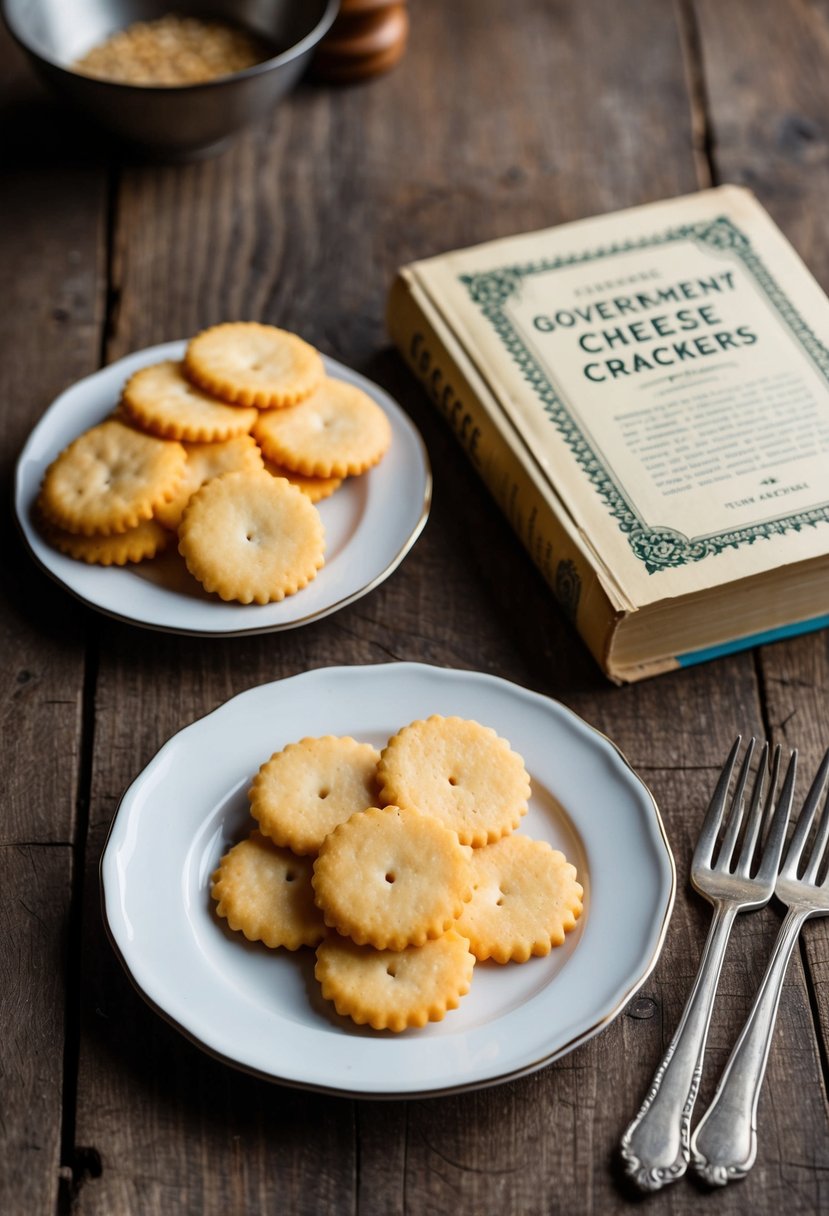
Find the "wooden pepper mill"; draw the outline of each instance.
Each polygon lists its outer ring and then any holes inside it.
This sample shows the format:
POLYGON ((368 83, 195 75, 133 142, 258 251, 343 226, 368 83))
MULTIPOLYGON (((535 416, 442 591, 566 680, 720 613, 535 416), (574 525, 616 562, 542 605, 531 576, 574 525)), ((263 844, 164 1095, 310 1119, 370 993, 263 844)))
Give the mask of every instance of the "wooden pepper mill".
POLYGON ((363 80, 387 71, 397 64, 405 51, 409 28, 407 7, 405 3, 394 3, 389 0, 342 0, 341 10, 329 33, 321 42, 314 60, 314 72, 318 78, 337 83, 346 83, 363 80))

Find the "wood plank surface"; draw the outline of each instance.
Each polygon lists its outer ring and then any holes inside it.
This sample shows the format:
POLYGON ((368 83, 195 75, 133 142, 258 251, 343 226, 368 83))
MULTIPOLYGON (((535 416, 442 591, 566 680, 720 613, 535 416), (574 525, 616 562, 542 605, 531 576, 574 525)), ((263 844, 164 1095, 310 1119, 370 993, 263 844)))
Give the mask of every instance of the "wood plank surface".
MULTIPOLYGON (((86 616, 33 565, 7 508, 0 523, 5 594, 0 598, 0 709, 4 757, 3 812, 0 835, 0 1210, 14 1215, 55 1211, 58 1198, 63 1124, 67 987, 74 994, 69 926, 74 920, 72 885, 81 763, 86 616)), ((54 396, 74 380, 95 370, 99 359, 107 173, 99 166, 58 153, 60 123, 4 29, 0 35, 0 253, 5 291, 0 319, 2 362, 2 406, 0 410, 0 488, 4 503, 11 503, 14 465, 27 434, 54 396)))
POLYGON ((0 1051, 0 1196, 4 1212, 26 1214, 56 1210, 61 1158, 64 1020, 67 933, 66 922, 71 899, 71 853, 69 845, 0 844, 0 1023, 3 1029, 0 1051))
MULTIPOLYGON (((289 327, 388 388, 422 430, 436 474, 433 511, 425 533, 394 577, 362 601, 299 631, 236 640, 153 636, 77 609, 17 550, 14 593, 0 607, 5 736, 18 755, 0 849, 5 934, 0 935, 0 1018, 16 1027, 1 1049, 0 1210, 102 1216, 273 1211, 344 1216, 622 1213, 634 1199, 615 1149, 675 1028, 696 967, 711 912, 686 884, 696 833, 720 764, 735 733, 765 733, 800 746, 808 770, 828 741, 829 651, 825 633, 617 690, 603 679, 440 418, 387 344, 383 324, 384 296, 397 265, 453 247, 693 190, 713 179, 751 183, 829 288, 829 241, 824 232, 827 23, 823 0, 792 0, 783 24, 775 0, 628 0, 622 21, 615 0, 523 1, 519 9, 490 0, 421 0, 412 7, 412 42, 399 69, 363 87, 331 89, 307 83, 218 158, 182 166, 108 165, 94 140, 79 139, 36 94, 12 52, 0 105, 30 125, 11 124, 0 240, 17 294, 0 327, 10 392, 21 408, 0 410, 6 480, 17 448, 53 393, 98 363, 228 318, 255 318, 289 327), (97 864, 121 793, 171 734, 246 688, 315 667, 399 660, 489 671, 562 700, 614 740, 655 792, 676 858, 680 888, 664 951, 655 970, 621 1016, 598 1036, 541 1073, 490 1090, 424 1101, 370 1102, 302 1093, 247 1077, 209 1058, 143 1003, 114 956, 102 924, 97 864), (29 129, 49 154, 33 157, 29 129)), ((747 1181, 710 1198, 686 1180, 647 1203, 650 1211, 684 1214, 715 1201, 719 1213, 816 1213, 829 1207, 829 1132, 824 1075, 829 1029, 829 926, 813 924, 788 979, 763 1099, 760 1156, 747 1181)), ((738 920, 714 1014, 701 1099, 707 1100, 747 1011, 781 917, 772 907, 738 920)))
MULTIPOLYGON (((0 139, 0 258, 7 292, 0 315, 3 405, 0 415, 0 473, 4 502, 11 499, 15 461, 32 427, 58 392, 98 367, 105 268, 103 262, 106 215, 106 174, 101 168, 68 160, 46 163, 31 152, 34 145, 53 150, 47 133, 51 113, 4 29, 0 38, 0 110, 5 118, 0 139)), ((41 758, 37 766, 18 766, 9 774, 0 841, 71 841, 76 790, 73 780, 79 746, 86 616, 31 563, 9 512, 2 513, 2 540, 7 587, 16 593, 0 601, 0 651, 3 660, 2 705, 3 737, 9 754, 41 758)))

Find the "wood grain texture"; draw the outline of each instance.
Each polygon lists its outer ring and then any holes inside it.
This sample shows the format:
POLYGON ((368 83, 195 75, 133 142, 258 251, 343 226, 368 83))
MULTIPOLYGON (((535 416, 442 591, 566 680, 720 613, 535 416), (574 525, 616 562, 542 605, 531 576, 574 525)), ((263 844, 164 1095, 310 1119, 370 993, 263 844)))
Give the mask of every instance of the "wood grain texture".
MULTIPOLYGON (((802 638, 762 650, 761 666, 765 696, 772 735, 785 745, 799 748, 799 793, 802 800, 829 744, 829 635, 824 632, 816 636, 802 638)), ((800 947, 801 960, 806 972, 808 998, 817 1019, 821 1042, 824 1086, 827 1085, 827 1063, 829 1059, 829 919, 815 919, 804 925, 800 947)), ((804 994, 798 993, 799 1002, 803 1004, 804 994)))
POLYGON ((65 1017, 69 924, 71 917, 82 726, 85 632, 84 614, 34 566, 20 539, 10 511, 14 465, 28 432, 55 395, 74 380, 95 370, 98 362, 104 281, 103 240, 105 230, 106 174, 100 167, 72 157, 68 143, 59 152, 61 123, 32 80, 22 58, 2 28, 0 38, 0 261, 3 272, 3 306, 0 312, 2 391, 0 398, 0 488, 4 504, 0 533, 3 560, 3 593, 0 597, 0 718, 4 754, 3 807, 0 846, 0 1211, 15 1213, 54 1212, 58 1198, 63 1114, 65 1017))
POLYGON ((71 890, 71 851, 68 846, 2 845, 0 851, 0 1023, 3 1029, 0 1039, 0 1203, 5 1212, 24 1214, 57 1210, 61 1142, 62 1050, 64 1031, 64 1003, 66 916, 71 890))
MULTIPOLYGON (((65 123, 46 141, 48 169, 19 136, 11 143, 13 233, 32 233, 39 249, 0 229, 20 282, 17 315, 0 317, 0 342, 13 352, 14 393, 29 392, 27 412, 1 411, 4 460, 52 393, 94 365, 101 342, 107 360, 225 319, 254 318, 285 325, 378 381, 399 399, 424 434, 435 471, 435 502, 428 528, 402 567, 379 590, 334 616, 289 634, 222 640, 168 638, 66 610, 67 599, 19 559, 24 586, 0 621, 0 641, 40 682, 4 685, 4 708, 21 758, 11 825, 24 822, 26 781, 35 783, 35 827, 43 839, 72 840, 78 752, 89 756, 91 796, 84 866, 73 887, 83 904, 79 975, 72 955, 70 1025, 80 1019, 76 1104, 70 1092, 72 1182, 63 1204, 77 1216, 281 1211, 306 1215, 622 1213, 632 1200, 615 1149, 673 1032, 695 970, 710 912, 686 883, 697 825, 733 734, 772 731, 817 758, 829 676, 825 634, 616 690, 605 682, 426 397, 386 345, 382 307, 396 266, 453 247, 692 190, 711 174, 750 179, 826 282, 827 248, 817 225, 824 162, 790 116, 822 122, 823 4, 791 3, 797 33, 774 34, 772 0, 730 0, 730 4, 629 0, 622 20, 614 0, 523 1, 519 12, 494 0, 419 0, 406 59, 395 72, 365 87, 333 91, 307 84, 217 159, 174 168, 124 164, 108 178, 95 142, 72 143, 65 123), (200 1052, 142 1002, 108 945, 100 914, 97 864, 122 792, 171 734, 245 688, 316 666, 414 660, 496 673, 564 701, 616 741, 655 792, 675 852, 680 885, 663 958, 621 1017, 590 1042, 539 1074, 491 1090, 423 1102, 356 1102, 301 1093, 241 1075, 200 1052), (83 643, 94 636, 87 701, 95 716, 82 739, 83 643), (57 752, 36 772, 39 742, 51 732, 57 752), (111 258, 104 283, 104 216, 111 202, 111 258), (46 692, 58 688, 67 704, 47 708, 46 692), (52 337, 45 350, 28 336, 33 328, 52 337)), ((817 1016, 825 1038, 829 1005, 829 947, 816 924, 789 976, 763 1100, 760 1159, 748 1180, 711 1200, 722 1213, 813 1213, 825 1208, 829 1141, 817 1016)), ((31 849, 23 860, 40 867, 34 889, 49 892, 45 932, 12 900, 13 931, 28 947, 0 947, 0 966, 19 978, 5 998, 16 1012, 30 996, 34 1028, 12 1079, 12 1095, 46 1076, 33 1111, 49 1142, 29 1187, 55 1186, 63 1011, 59 971, 40 970, 58 951, 68 902, 68 849, 31 849)), ((715 1011, 702 1099, 710 1095, 763 969, 780 917, 770 908, 738 921, 715 1011)), ((684 1182, 647 1206, 690 1216, 704 1199, 684 1182)), ((16 1118, 0 1129, 0 1148, 22 1144, 32 1124, 16 1118)), ((0 1209, 23 1185, 15 1161, 0 1182, 0 1209)), ((46 139, 55 111, 22 108, 46 139)), ((24 861, 8 862, 14 883, 26 882, 24 861)))
POLYGON ((829 244, 826 240, 823 203, 829 182, 829 127, 827 121, 829 29, 818 7, 803 0, 783 6, 773 0, 740 0, 721 6, 714 0, 694 0, 709 109, 711 149, 718 180, 742 183, 754 190, 823 286, 829 289, 829 244))
MULTIPOLYGON (((31 156, 31 145, 43 144, 49 111, 4 28, 0 33, 0 113, 4 116, 0 141, 0 260, 4 277, 4 304, 0 314, 3 407, 0 411, 0 480, 4 503, 10 501, 15 462, 28 433, 55 395, 75 380, 95 370, 98 364, 102 298, 104 290, 105 173, 99 168, 70 163, 44 164, 31 156)), ((8 511, 3 511, 4 594, 0 600, 0 716, 6 753, 31 762, 13 766, 6 782, 0 841, 72 841, 83 680, 84 621, 71 599, 35 569, 8 511)))

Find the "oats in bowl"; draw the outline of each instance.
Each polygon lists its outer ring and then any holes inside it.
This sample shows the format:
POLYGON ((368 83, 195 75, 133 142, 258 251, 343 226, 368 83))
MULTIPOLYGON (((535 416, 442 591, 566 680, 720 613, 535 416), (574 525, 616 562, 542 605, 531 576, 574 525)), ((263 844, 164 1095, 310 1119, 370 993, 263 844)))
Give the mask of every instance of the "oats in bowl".
POLYGON ((197 84, 239 72, 271 57, 274 52, 266 41, 229 22, 169 14, 154 20, 137 22, 117 32, 76 60, 72 67, 79 73, 101 79, 141 86, 183 86, 197 84))

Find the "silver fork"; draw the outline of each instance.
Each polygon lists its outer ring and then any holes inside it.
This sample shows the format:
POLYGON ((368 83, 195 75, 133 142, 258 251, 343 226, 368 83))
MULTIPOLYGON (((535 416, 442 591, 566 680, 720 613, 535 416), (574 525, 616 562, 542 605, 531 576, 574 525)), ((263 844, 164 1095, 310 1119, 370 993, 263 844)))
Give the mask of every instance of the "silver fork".
POLYGON ((732 859, 744 817, 744 796, 756 740, 749 742, 730 805, 722 841, 714 863, 714 850, 724 818, 728 791, 742 740, 737 737, 717 783, 692 860, 691 879, 695 889, 713 904, 714 913, 696 978, 677 1029, 640 1110, 622 1137, 621 1152, 627 1171, 641 1189, 654 1191, 684 1175, 689 1161, 689 1123, 699 1086, 711 1011, 727 942, 737 913, 765 906, 773 892, 792 801, 797 755, 793 754, 775 811, 774 802, 780 765, 780 747, 775 748, 767 797, 763 798, 769 747, 764 743, 754 781, 742 842, 736 862, 732 859), (762 835, 766 834, 756 875, 751 876, 762 835))
POLYGON ((757 1146, 756 1121, 759 1096, 766 1067, 783 982, 790 957, 806 918, 829 914, 829 876, 817 882, 829 838, 829 799, 824 809, 802 877, 798 878, 805 848, 829 775, 829 754, 827 750, 804 803, 775 886, 775 894, 788 908, 752 1010, 728 1061, 710 1107, 696 1129, 690 1144, 695 1170, 711 1185, 725 1185, 728 1181, 744 1177, 755 1161, 757 1146))

